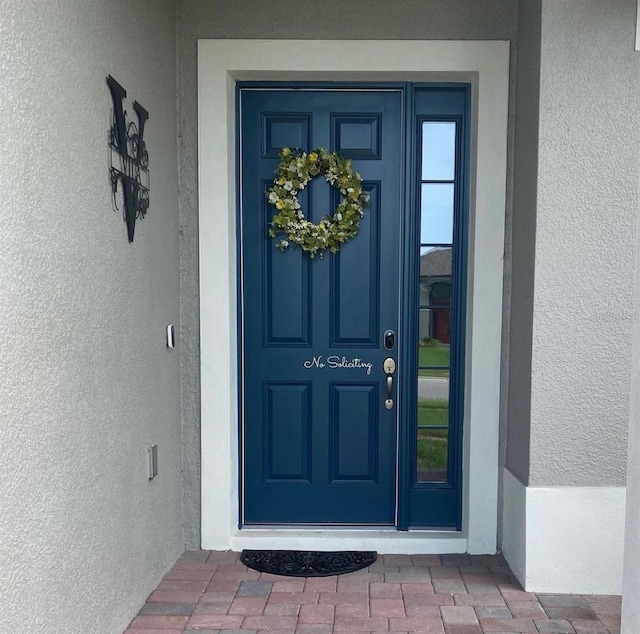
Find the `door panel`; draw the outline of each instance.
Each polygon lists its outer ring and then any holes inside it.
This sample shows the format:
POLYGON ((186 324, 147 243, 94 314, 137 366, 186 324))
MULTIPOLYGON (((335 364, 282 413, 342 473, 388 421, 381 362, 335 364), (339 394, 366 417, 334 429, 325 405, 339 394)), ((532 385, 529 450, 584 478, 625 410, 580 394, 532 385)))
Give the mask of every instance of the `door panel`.
POLYGON ((283 480, 309 482, 310 478, 311 451, 311 436, 310 431, 311 421, 310 398, 311 386, 307 384, 275 384, 265 383, 265 404, 263 437, 264 441, 263 453, 265 462, 265 481, 283 480))
MULTIPOLYGON (((261 251, 263 257, 262 268, 264 275, 263 285, 264 291, 264 300, 261 306, 264 326, 264 345, 269 346, 296 345, 311 345, 311 262, 300 251, 283 253, 273 249, 265 249, 261 251)), ((268 230, 264 221, 264 232, 268 230)), ((265 217, 270 210, 265 209, 265 217)))
POLYGON ((378 397, 377 384, 368 384, 354 385, 333 383, 331 387, 330 471, 332 483, 343 482, 375 484, 379 480, 378 467, 378 451, 379 445, 376 413, 378 397))
MULTIPOLYGON (((244 88, 240 90, 241 245, 242 287, 243 518, 244 524, 394 524, 396 512, 397 408, 385 409, 386 388, 382 361, 391 353, 382 347, 382 335, 386 329, 399 330, 399 255, 403 134, 401 90, 280 90, 244 88), (372 197, 358 236, 342 246, 340 253, 313 259, 295 247, 281 253, 266 231, 274 210, 264 196, 279 162, 278 153, 283 146, 307 150, 321 146, 352 159, 372 197)), ((319 176, 299 196, 305 215, 316 223, 335 208, 340 195, 319 176)))
POLYGON ((352 242, 349 249, 344 249, 332 258, 331 269, 331 302, 332 308, 331 345, 377 346, 379 338, 379 330, 380 238, 380 183, 374 183, 365 188, 370 196, 370 205, 367 211, 368 222, 363 224, 357 239, 352 242))

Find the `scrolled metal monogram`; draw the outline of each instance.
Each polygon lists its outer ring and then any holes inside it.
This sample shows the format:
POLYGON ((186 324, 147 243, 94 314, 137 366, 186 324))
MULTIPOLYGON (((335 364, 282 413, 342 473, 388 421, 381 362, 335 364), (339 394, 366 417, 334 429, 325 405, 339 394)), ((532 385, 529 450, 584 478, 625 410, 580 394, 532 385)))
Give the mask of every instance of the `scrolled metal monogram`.
POLYGON ((112 97, 113 105, 113 120, 109 132, 110 163, 109 176, 115 206, 118 208, 116 198, 118 190, 118 183, 121 183, 124 206, 122 210, 123 218, 126 222, 129 242, 133 242, 136 219, 145 217, 149 206, 149 157, 144 139, 145 124, 149 117, 148 111, 137 101, 133 101, 133 108, 137 116, 137 124, 133 121, 127 121, 127 113, 122 103, 128 92, 112 77, 108 76, 106 80, 112 97))

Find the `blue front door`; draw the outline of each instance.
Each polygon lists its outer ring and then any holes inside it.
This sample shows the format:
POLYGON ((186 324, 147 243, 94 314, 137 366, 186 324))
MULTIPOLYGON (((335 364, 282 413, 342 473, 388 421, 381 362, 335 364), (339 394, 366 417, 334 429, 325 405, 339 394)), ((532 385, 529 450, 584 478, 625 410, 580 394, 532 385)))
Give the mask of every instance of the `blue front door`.
MULTIPOLYGON (((453 421, 442 399, 456 398, 454 374, 462 369, 450 367, 452 358, 460 357, 462 339, 448 332, 460 326, 460 304, 455 315, 447 285, 460 289, 462 277, 454 281, 451 270, 463 260, 450 241, 426 240, 439 259, 426 265, 424 239, 420 234, 420 191, 427 189, 418 171, 423 150, 420 135, 425 122, 447 120, 449 114, 441 102, 442 91, 435 97, 436 118, 426 110, 418 118, 414 109, 423 102, 405 85, 374 88, 259 85, 245 84, 238 89, 239 133, 240 393, 241 525, 383 525, 407 528, 410 524, 459 527, 461 420, 453 421), (296 247, 281 251, 267 232, 274 210, 264 195, 272 183, 282 147, 305 150, 322 147, 348 158, 362 176, 371 201, 357 237, 343 245, 339 253, 313 259, 296 247), (428 278, 436 310, 420 298, 426 269, 438 266, 438 278, 428 278), (383 366, 389 357, 397 365, 390 385, 383 366), (440 348, 419 349, 418 340, 427 342, 440 348), (438 370, 422 368, 433 360, 438 361, 438 370), (425 310, 432 313, 427 332, 425 310), (433 461, 427 472, 424 457, 433 461), (401 330, 409 335, 400 341, 401 330)), ((299 197, 306 217, 316 222, 333 211, 340 196, 322 177, 315 177, 299 197)), ((451 210, 454 235, 464 227, 460 192, 451 210)), ((459 125, 456 148, 464 141, 459 125)))

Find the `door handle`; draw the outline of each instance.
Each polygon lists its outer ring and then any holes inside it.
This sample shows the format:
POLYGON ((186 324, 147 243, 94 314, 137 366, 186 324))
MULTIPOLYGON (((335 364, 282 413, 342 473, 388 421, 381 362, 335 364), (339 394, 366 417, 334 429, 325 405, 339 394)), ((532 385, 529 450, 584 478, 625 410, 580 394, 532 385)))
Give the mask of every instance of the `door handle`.
POLYGON ((393 408, 394 403, 392 398, 393 390, 393 375, 396 369, 396 364, 394 358, 388 357, 383 364, 383 369, 386 375, 386 385, 387 397, 385 401, 385 407, 389 410, 393 408))

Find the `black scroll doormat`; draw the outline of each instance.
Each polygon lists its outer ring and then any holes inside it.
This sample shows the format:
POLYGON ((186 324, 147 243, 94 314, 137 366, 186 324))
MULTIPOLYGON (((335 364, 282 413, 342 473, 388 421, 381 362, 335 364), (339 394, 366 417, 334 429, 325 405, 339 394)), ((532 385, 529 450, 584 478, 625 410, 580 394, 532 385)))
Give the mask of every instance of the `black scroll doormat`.
POLYGON ((352 551, 330 552, 308 551, 258 550, 243 550, 240 559, 247 566, 258 571, 277 575, 297 577, 322 577, 343 574, 356 571, 373 564, 377 558, 377 552, 360 552, 352 551))

